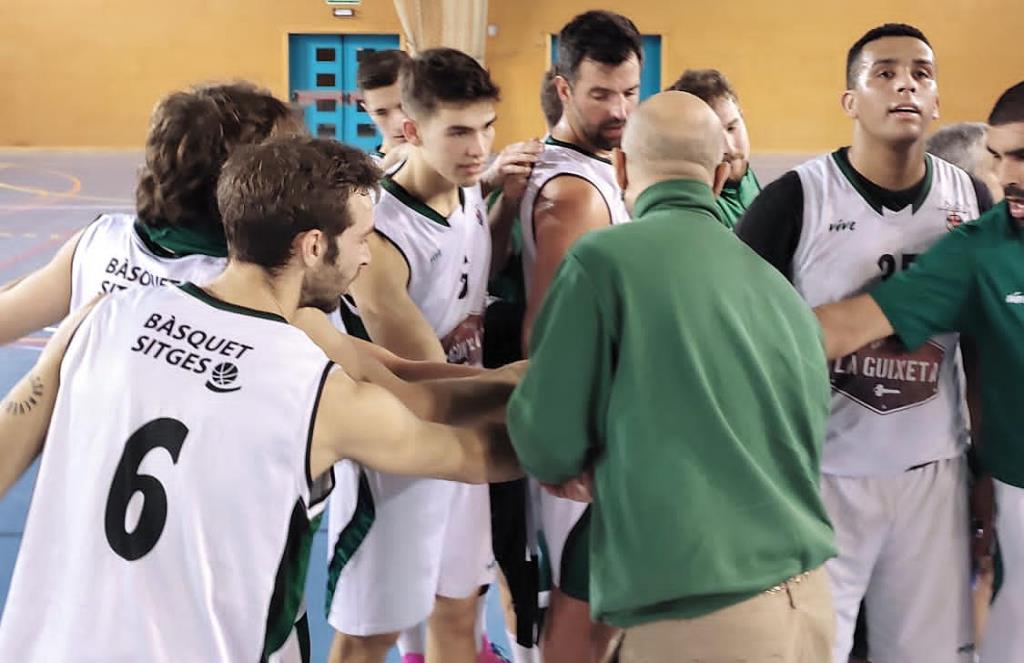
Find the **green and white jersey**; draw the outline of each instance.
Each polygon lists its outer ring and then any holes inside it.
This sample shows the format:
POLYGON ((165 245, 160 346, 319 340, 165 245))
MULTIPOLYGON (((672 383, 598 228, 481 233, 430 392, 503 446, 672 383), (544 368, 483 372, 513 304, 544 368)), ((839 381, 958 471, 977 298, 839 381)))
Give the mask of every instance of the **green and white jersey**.
POLYGON ((175 256, 148 240, 136 230, 137 216, 128 214, 104 214, 91 223, 83 232, 75 249, 72 265, 71 311, 76 310, 99 294, 114 292, 138 286, 149 287, 180 284, 185 282, 206 283, 221 273, 226 265, 226 258, 197 254, 175 256))
MULTIPOLYGON (((925 182, 918 200, 897 212, 884 207, 863 190, 851 168, 837 153, 819 157, 796 167, 804 195, 802 229, 792 261, 792 283, 812 307, 850 297, 901 270, 960 223, 979 217, 978 197, 969 175, 955 166, 928 154, 925 182)), ((822 464, 824 473, 851 476, 863 476, 900 473, 913 466, 960 455, 967 441, 956 334, 940 334, 911 353, 894 337, 876 342, 831 363, 832 406, 822 464)))
POLYGON ((482 365, 483 315, 486 303, 486 291, 491 259, 491 245, 486 206, 479 186, 459 189, 460 205, 446 218, 416 198, 388 176, 382 182, 382 195, 374 210, 375 229, 397 247, 407 262, 410 274, 408 286, 409 295, 439 338, 450 362, 482 365))
POLYGON ((61 367, 60 386, 11 587, 0 625, 0 660, 25 662, 258 661, 279 647, 291 632, 301 598, 312 529, 307 513, 313 483, 308 467, 313 424, 322 388, 332 364, 305 334, 278 316, 218 301, 190 283, 178 288, 137 288, 109 296, 85 319, 71 341, 61 367))
POLYGON ((563 176, 577 177, 589 182, 598 190, 607 206, 612 225, 628 222, 630 217, 622 198, 622 191, 617 183, 612 162, 574 145, 549 137, 545 139, 544 149, 534 167, 521 203, 519 216, 522 224, 523 266, 527 292, 529 292, 531 275, 537 252, 533 217, 534 207, 539 193, 550 180, 563 176))

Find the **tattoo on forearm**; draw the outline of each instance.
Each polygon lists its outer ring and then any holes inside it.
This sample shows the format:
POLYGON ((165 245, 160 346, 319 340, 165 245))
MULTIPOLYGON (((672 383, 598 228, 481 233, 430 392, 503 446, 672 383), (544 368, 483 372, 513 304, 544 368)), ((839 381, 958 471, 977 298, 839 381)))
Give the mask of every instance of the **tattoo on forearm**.
POLYGON ((30 381, 31 387, 31 394, 25 398, 19 400, 9 397, 4 406, 7 413, 14 416, 27 414, 38 404, 40 399, 44 392, 43 380, 37 376, 33 376, 30 381))

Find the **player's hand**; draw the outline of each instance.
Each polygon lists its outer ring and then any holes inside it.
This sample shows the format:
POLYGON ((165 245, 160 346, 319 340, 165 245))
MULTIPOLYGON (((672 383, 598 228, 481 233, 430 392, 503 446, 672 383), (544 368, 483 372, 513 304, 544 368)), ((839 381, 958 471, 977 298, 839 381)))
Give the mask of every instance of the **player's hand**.
MULTIPOLYGON (((538 138, 512 144, 505 147, 489 167, 482 177, 482 185, 487 192, 502 188, 508 196, 508 186, 519 187, 518 198, 522 196, 526 181, 545 146, 538 138), (511 179, 518 177, 518 181, 511 179)), ((519 200, 510 194, 509 199, 519 200)))
POLYGON ((992 546, 994 538, 994 517, 995 513, 994 486, 991 476, 983 475, 978 477, 972 489, 971 502, 972 528, 972 557, 975 564, 980 568, 991 563, 992 551, 992 546))
POLYGON ((591 503, 593 500, 593 479, 592 472, 589 470, 579 476, 569 480, 559 485, 547 484, 541 484, 543 488, 553 496, 585 503, 591 503))

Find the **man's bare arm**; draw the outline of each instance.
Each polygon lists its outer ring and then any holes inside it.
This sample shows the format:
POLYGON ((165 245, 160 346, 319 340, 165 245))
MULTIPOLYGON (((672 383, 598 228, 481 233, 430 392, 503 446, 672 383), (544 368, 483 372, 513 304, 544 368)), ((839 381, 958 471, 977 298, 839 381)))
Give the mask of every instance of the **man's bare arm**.
POLYGON ((444 362, 446 356, 435 333, 408 294, 409 267, 400 251, 386 238, 374 233, 370 238, 371 264, 365 267, 350 288, 352 294, 356 301, 362 321, 373 341, 400 356, 408 359, 444 362))
POLYGON ((327 380, 316 418, 310 464, 311 476, 319 476, 338 460, 351 459, 373 469, 393 474, 431 477, 470 483, 504 482, 521 477, 522 473, 503 424, 488 424, 473 428, 461 428, 426 422, 418 418, 387 390, 369 383, 355 383, 343 371, 335 370, 327 380))
POLYGON ((349 339, 353 344, 380 362, 402 380, 413 381, 477 376, 486 370, 482 368, 466 364, 451 364, 443 362, 424 360, 413 360, 402 358, 387 349, 375 344, 350 335, 349 339))
POLYGON ((870 342, 891 335, 894 331, 888 319, 872 297, 865 294, 841 301, 817 307, 814 310, 823 329, 826 355, 830 359, 841 357, 853 352, 870 342))
POLYGON ((66 242, 48 264, 37 270, 0 289, 0 345, 10 343, 27 334, 58 322, 68 315, 70 306, 72 261, 81 231, 66 242))
POLYGON ((595 186, 578 177, 565 176, 552 179, 540 191, 533 210, 534 241, 537 248, 535 264, 532 269, 523 328, 523 349, 525 355, 528 350, 530 332, 548 287, 566 253, 575 241, 591 230, 609 227, 611 220, 607 205, 595 186))
POLYGON ((312 309, 300 309, 291 322, 307 333, 314 342, 356 382, 368 382, 383 387, 395 396, 414 414, 421 419, 452 424, 494 419, 502 413, 510 395, 525 370, 524 362, 495 370, 479 369, 473 377, 464 377, 433 379, 411 382, 400 378, 372 355, 365 352, 364 347, 372 345, 339 332, 322 312, 312 309))
POLYGON ((41 450, 51 419, 59 387, 60 366, 71 338, 81 321, 96 304, 93 300, 63 322, 42 352, 35 364, 0 402, 0 496, 4 495, 25 471, 41 450))

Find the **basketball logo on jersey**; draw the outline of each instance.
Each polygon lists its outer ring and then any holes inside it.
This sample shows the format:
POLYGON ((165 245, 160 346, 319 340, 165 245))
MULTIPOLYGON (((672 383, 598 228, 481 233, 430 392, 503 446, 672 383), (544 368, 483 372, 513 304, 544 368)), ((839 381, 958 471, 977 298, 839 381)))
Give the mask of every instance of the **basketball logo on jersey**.
POLYGON ((482 349, 483 327, 483 317, 478 314, 470 314, 442 339, 442 346, 447 355, 448 361, 454 364, 465 364, 477 366, 481 366, 483 360, 482 349))
POLYGON ((872 343, 851 354, 836 360, 832 365, 830 373, 832 388, 878 414, 888 414, 920 405, 934 398, 938 394, 940 367, 945 356, 945 349, 932 341, 926 343, 916 351, 908 353, 900 341, 893 336, 883 340, 872 343))
POLYGON ((240 390, 242 386, 231 386, 238 380, 239 370, 235 364, 228 362, 222 362, 213 367, 210 374, 210 377, 205 384, 206 388, 216 393, 227 393, 240 390))
POLYGON ((963 224, 966 211, 959 208, 954 204, 948 202, 939 208, 939 209, 946 212, 946 223, 947 229, 951 231, 963 224))
POLYGON ((172 315, 153 313, 143 324, 144 333, 139 335, 130 350, 135 353, 197 375, 210 375, 204 386, 216 393, 228 393, 240 390, 241 386, 233 386, 239 376, 238 366, 231 362, 218 359, 222 357, 238 360, 248 353, 254 346, 210 333, 191 324, 181 322, 172 315))

